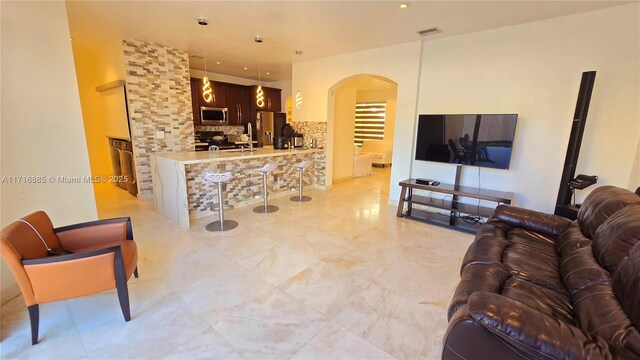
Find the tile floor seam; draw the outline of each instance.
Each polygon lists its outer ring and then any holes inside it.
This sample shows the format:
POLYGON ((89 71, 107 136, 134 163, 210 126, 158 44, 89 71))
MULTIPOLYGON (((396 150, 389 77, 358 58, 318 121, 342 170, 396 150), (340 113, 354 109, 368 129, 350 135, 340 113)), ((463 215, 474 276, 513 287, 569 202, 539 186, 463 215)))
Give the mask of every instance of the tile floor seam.
POLYGON ((325 328, 328 327, 328 326, 331 321, 327 321, 318 331, 314 336, 313 336, 306 342, 293 354, 289 357, 287 359, 289 360, 293 358, 300 352, 304 349, 306 345, 313 341, 316 337, 320 335, 325 328))
POLYGON ((201 332, 197 334, 183 342, 175 346, 174 348, 170 349, 164 353, 160 354, 155 355, 155 359, 161 359, 173 352, 182 346, 188 343, 204 333, 209 329, 213 330, 212 327, 208 327, 201 332))
POLYGON ((343 329, 357 337, 363 340, 377 349, 381 351, 389 356, 393 359, 398 359, 398 358, 389 353, 375 344, 360 336, 354 332, 347 328, 336 322, 333 323, 337 326, 338 326, 343 329))
POLYGON ((74 328, 82 346, 84 353, 87 358, 90 358, 88 351, 86 350, 86 346, 79 331, 78 326, 74 317, 69 307, 69 305, 68 300, 64 300, 66 306, 72 321, 74 328))

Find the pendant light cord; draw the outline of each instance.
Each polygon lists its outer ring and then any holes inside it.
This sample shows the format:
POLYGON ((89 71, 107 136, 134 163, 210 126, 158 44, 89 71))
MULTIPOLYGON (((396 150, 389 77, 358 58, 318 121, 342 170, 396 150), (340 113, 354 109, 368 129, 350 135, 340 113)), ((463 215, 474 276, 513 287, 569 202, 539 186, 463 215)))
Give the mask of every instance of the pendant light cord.
POLYGON ((206 51, 206 46, 203 46, 204 62, 205 77, 206 76, 208 76, 207 72, 207 68, 206 51))

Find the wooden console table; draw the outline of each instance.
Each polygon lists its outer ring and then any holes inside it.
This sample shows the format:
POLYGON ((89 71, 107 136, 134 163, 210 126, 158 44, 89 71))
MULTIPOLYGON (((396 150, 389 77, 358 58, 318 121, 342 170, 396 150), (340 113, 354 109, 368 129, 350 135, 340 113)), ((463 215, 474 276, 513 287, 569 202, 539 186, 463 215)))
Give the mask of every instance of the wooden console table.
POLYGON ((442 183, 437 186, 418 184, 415 179, 408 179, 398 183, 402 187, 397 212, 397 217, 404 217, 438 225, 452 227, 462 231, 474 233, 481 224, 478 220, 488 218, 492 215, 495 208, 479 206, 460 202, 458 198, 463 197, 493 202, 500 204, 511 204, 513 193, 442 183), (449 194, 444 199, 431 197, 431 193, 449 194), (428 191, 429 195, 414 195, 414 189, 428 191), (415 208, 414 205, 420 205, 420 208, 415 208), (405 202, 408 206, 405 212, 405 202))

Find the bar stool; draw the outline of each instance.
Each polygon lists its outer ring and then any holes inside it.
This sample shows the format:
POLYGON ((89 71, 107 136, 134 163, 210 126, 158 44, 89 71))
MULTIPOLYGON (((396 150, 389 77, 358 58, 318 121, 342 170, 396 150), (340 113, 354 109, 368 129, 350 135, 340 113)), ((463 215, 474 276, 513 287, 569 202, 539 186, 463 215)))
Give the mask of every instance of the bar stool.
POLYGON ((312 161, 304 161, 292 166, 295 167, 299 172, 299 192, 298 196, 293 196, 289 199, 292 201, 301 202, 307 202, 311 200, 312 198, 308 196, 304 196, 302 195, 303 191, 303 175, 304 169, 305 169, 312 165, 312 161))
POLYGON ((218 204, 219 220, 210 223, 206 225, 206 230, 211 231, 226 231, 234 229, 238 226, 238 222, 231 220, 224 220, 224 210, 223 197, 222 184, 230 181, 233 177, 230 172, 221 173, 217 173, 205 172, 204 180, 212 182, 216 184, 218 188, 218 204))
POLYGON ((276 165, 270 163, 266 163, 262 168, 251 170, 253 171, 261 173, 263 178, 263 193, 264 199, 263 206, 258 206, 253 209, 254 212, 259 213, 272 213, 277 211, 280 209, 274 205, 268 205, 268 198, 267 179, 267 175, 276 168, 276 165))

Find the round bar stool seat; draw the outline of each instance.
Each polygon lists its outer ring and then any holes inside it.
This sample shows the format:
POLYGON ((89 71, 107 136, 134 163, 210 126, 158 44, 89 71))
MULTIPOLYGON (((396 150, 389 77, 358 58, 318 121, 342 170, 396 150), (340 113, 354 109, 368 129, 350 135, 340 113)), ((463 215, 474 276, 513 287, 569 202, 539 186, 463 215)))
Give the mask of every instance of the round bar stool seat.
POLYGON ((205 226, 206 230, 214 232, 222 231, 226 231, 234 229, 238 226, 238 222, 231 220, 224 220, 224 210, 223 199, 222 184, 230 181, 233 177, 230 172, 221 173, 217 173, 205 172, 204 180, 217 184, 218 190, 218 204, 219 220, 210 223, 205 226))
POLYGON ((299 194, 296 196, 289 197, 291 201, 300 202, 307 202, 311 200, 312 198, 308 196, 303 196, 303 174, 304 170, 312 165, 312 161, 303 161, 299 163, 294 165, 293 165, 299 172, 299 194))
POLYGON ((277 206, 268 204, 268 196, 267 179, 267 175, 277 167, 276 165, 270 163, 266 163, 262 168, 256 169, 252 169, 252 171, 261 173, 263 178, 263 196, 264 198, 262 206, 258 206, 253 209, 254 212, 259 213, 272 213, 278 211, 279 209, 277 206))

